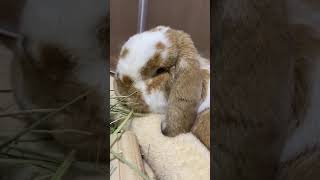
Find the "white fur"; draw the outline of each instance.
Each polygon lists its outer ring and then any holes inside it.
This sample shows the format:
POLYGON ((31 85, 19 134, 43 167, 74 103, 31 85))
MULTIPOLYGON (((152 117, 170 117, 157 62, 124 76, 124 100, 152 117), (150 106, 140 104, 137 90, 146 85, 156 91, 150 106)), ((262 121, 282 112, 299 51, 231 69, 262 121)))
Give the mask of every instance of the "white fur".
POLYGON ((145 159, 151 167, 159 180, 210 180, 210 153, 206 147, 193 135, 191 133, 181 134, 175 137, 167 137, 162 134, 160 129, 161 119, 161 115, 151 114, 145 117, 133 119, 131 129, 136 134, 139 144, 141 147, 141 151, 145 159))
POLYGON ((186 60, 182 58, 179 63, 179 67, 184 70, 189 70, 187 69, 191 66, 190 65, 186 60))
POLYGON ((128 53, 125 57, 121 57, 118 62, 116 71, 119 75, 120 80, 124 75, 129 77, 134 80, 134 87, 140 91, 141 91, 144 101, 148 106, 152 112, 157 113, 165 113, 167 106, 167 101, 163 92, 159 90, 153 90, 150 92, 147 91, 146 83, 141 79, 141 71, 142 69, 150 59, 157 51, 156 44, 160 42, 164 44, 167 48, 161 52, 162 59, 166 61, 168 52, 166 49, 171 46, 171 45, 165 33, 170 28, 162 26, 158 26, 158 31, 147 31, 130 37, 128 41, 122 46, 122 50, 126 48, 128 49, 128 53))
MULTIPOLYGON (((205 99, 201 102, 198 108, 198 111, 197 112, 199 113, 209 108, 210 108, 210 80, 209 78, 207 86, 205 99)), ((200 64, 200 68, 203 69, 207 70, 209 73, 210 75, 210 64, 208 60, 201 57, 199 59, 200 64)))
MULTIPOLYGON (((166 35, 167 30, 168 31, 169 27, 161 26, 156 26, 157 31, 147 31, 130 37, 128 41, 122 46, 122 51, 127 48, 128 52, 125 57, 120 57, 117 66, 117 70, 120 80, 125 75, 133 79, 134 87, 142 93, 143 99, 149 107, 151 112, 156 113, 165 113, 167 108, 167 101, 164 94, 161 90, 153 90, 149 93, 146 89, 146 84, 141 78, 141 70, 146 64, 153 55, 157 52, 156 45, 158 42, 162 42, 166 47, 166 49, 171 46, 170 42, 166 35)), ((210 81, 208 81, 207 89, 207 93, 204 100, 200 104, 199 102, 198 112, 201 112, 206 109, 210 108, 210 81)), ((210 74, 210 64, 208 60, 201 57, 198 57, 201 68, 207 70, 210 74)), ((164 50, 161 54, 163 60, 166 60, 168 51, 164 50)), ((182 59, 180 66, 188 66, 188 63, 185 63, 182 59)))
MULTIPOLYGON (((124 58, 120 58, 117 67, 117 73, 119 73, 119 79, 126 75, 135 80, 140 80, 141 76, 140 72, 142 68, 157 51, 156 46, 157 42, 162 42, 166 47, 170 47, 170 43, 166 35, 166 29, 162 29, 161 31, 156 31, 152 32, 148 31, 130 37, 128 41, 122 46, 122 51, 124 48, 128 49, 128 54, 124 58)), ((167 49, 161 53, 162 59, 167 59, 167 49)))
POLYGON ((167 101, 164 94, 165 93, 160 90, 153 90, 149 93, 147 90, 147 87, 144 81, 139 81, 134 84, 135 88, 136 88, 141 91, 144 101, 148 106, 150 111, 156 113, 165 113, 167 108, 167 101))
POLYGON ((158 113, 165 113, 167 109, 167 101, 165 97, 164 92, 159 90, 154 90, 156 91, 153 91, 149 94, 144 93, 143 97, 144 97, 145 102, 147 103, 149 108, 150 108, 151 112, 158 113))

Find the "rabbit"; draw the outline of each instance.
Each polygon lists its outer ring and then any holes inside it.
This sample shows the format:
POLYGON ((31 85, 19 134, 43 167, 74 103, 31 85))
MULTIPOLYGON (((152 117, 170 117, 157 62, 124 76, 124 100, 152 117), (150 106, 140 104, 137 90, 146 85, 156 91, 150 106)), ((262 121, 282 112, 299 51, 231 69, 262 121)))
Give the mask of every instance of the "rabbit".
MULTIPOLYGON (((179 134, 190 132, 193 125, 198 115, 205 111, 210 109, 210 64, 208 60, 200 56, 191 38, 187 33, 164 26, 158 26, 147 31, 133 36, 122 46, 117 65, 114 84, 117 94, 130 96, 124 100, 126 105, 137 112, 148 113, 155 113, 166 114, 161 124, 162 132, 167 136, 173 137, 179 134)), ((207 115, 206 123, 209 124, 210 119, 207 115)), ((207 137, 211 137, 209 131, 205 133, 207 137)))
POLYGON ((214 179, 266 179, 289 180, 320 179, 319 168, 319 106, 319 56, 320 28, 318 19, 320 18, 320 3, 316 1, 296 0, 271 1, 267 0, 259 1, 224 1, 218 0, 213 2, 214 11, 213 28, 213 38, 214 78, 213 98, 215 103, 213 123, 213 144, 214 148, 213 161, 214 179))
POLYGON ((12 85, 17 102, 22 109, 43 108, 57 108, 68 102, 86 91, 91 91, 88 95, 77 102, 60 113, 52 119, 44 123, 43 126, 50 129, 76 129, 84 131, 88 131, 92 135, 74 134, 70 133, 54 134, 55 139, 68 149, 75 148, 78 150, 77 155, 82 159, 105 159, 103 151, 106 150, 105 124, 106 114, 107 69, 107 36, 108 23, 107 19, 108 11, 108 2, 104 0, 96 0, 92 2, 84 0, 76 1, 52 0, 26 0, 21 16, 19 30, 23 37, 18 40, 16 48, 14 49, 15 57, 12 63, 12 85))
MULTIPOLYGON (((22 9, 19 26, 19 35, 13 39, 5 38, 5 42, 14 54, 11 65, 11 86, 17 103, 21 109, 28 109, 59 108, 73 99, 85 93, 87 95, 61 111, 53 117, 41 123, 37 128, 50 130, 73 129, 86 132, 80 134, 71 132, 57 133, 52 133, 54 141, 48 145, 44 143, 34 144, 31 148, 41 152, 57 154, 61 157, 65 157, 72 149, 76 149, 76 161, 85 161, 92 164, 100 163, 106 166, 107 153, 106 136, 107 132, 105 123, 107 116, 106 108, 107 104, 107 87, 108 73, 107 69, 108 57, 107 51, 109 39, 109 18, 108 11, 109 2, 105 0, 96 0, 92 1, 82 0, 26 0, 22 9)), ((39 169, 24 165, 10 167, 11 169, 1 174, 0 178, 17 179, 34 179, 34 175, 39 174, 39 169)), ((107 172, 101 173, 96 170, 71 168, 63 179, 106 179, 107 172)), ((43 116, 34 115, 30 118, 26 119, 27 127, 43 116)), ((5 165, 6 169, 10 166, 5 165)))
MULTIPOLYGON (((133 132, 134 132, 140 146, 142 156, 145 168, 150 166, 154 178, 159 180, 172 179, 194 179, 205 180, 210 179, 210 152, 202 142, 192 133, 187 133, 178 135, 175 137, 167 137, 162 134, 161 129, 161 122, 165 114, 150 113, 145 115, 142 117, 137 117, 133 118, 129 125, 128 129, 133 132)), ((114 81, 114 77, 110 75, 110 89, 115 91, 109 92, 114 96, 117 92, 114 81)), ((150 173, 146 172, 152 180, 150 173)))
MULTIPOLYGON (((22 150, 27 152, 29 151, 39 153, 53 158, 49 159, 57 159, 64 160, 66 155, 60 145, 49 137, 45 135, 32 133, 29 133, 20 138, 20 140, 10 146, 12 149, 7 148, 1 149, 1 159, 4 160, 6 152, 12 155, 22 156, 21 151, 16 151, 15 148, 18 148, 22 150), (45 141, 40 139, 48 139, 45 141)), ((29 180, 38 178, 41 176, 46 176, 52 173, 52 169, 49 170, 45 168, 41 167, 33 166, 32 163, 23 164, 11 162, 1 161, 0 166, 0 180, 29 180)), ((106 174, 96 170, 96 163, 92 163, 91 166, 88 162, 88 165, 72 166, 65 174, 62 179, 71 180, 99 179, 103 180, 106 178, 106 174)), ((5 118, 1 117, 0 122, 1 126, 0 127, 1 134, 0 135, 0 144, 24 130, 29 126, 27 122, 24 118, 5 118)), ((0 44, 1 61, 9 63, 3 63, 4 67, 1 67, 1 70, 8 68, 13 57, 13 53, 8 48, 2 47, 2 44, 0 44)), ((12 94, 8 94, 10 101, 6 103, 14 104, 14 99, 12 98, 12 94)), ((34 154, 27 153, 23 155, 26 159, 34 154)), ((15 109, 18 107, 13 107, 9 109, 15 109)), ((41 158, 41 156, 37 156, 37 158, 41 158)))

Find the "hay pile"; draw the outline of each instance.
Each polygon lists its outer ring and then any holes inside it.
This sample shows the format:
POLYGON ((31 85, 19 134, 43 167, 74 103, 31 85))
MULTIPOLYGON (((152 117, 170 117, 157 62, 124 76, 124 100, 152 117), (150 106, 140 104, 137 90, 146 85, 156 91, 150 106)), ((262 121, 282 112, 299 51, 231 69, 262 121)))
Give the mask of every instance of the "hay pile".
MULTIPOLYGON (((1 128, 0 137, 0 162, 1 166, 6 166, 5 170, 12 168, 13 171, 16 171, 17 175, 20 173, 19 169, 24 169, 28 170, 27 172, 23 171, 27 176, 31 176, 35 179, 46 179, 59 180, 67 174, 71 168, 81 171, 90 171, 100 173, 108 172, 106 168, 97 164, 94 164, 86 162, 76 161, 75 156, 76 150, 71 150, 65 157, 61 151, 60 151, 52 137, 47 135, 55 133, 64 133, 68 132, 73 133, 86 133, 75 129, 57 130, 38 129, 38 126, 42 123, 48 120, 87 95, 88 91, 68 102, 57 109, 43 109, 21 110, 13 112, 0 112, 0 118, 5 118, 9 117, 14 119, 18 119, 20 122, 24 122, 24 119, 36 114, 41 115, 41 118, 40 118, 31 124, 23 128, 17 129, 9 129, 1 128), (14 169, 18 167, 21 168, 14 169)), ((25 179, 29 177, 21 177, 25 179)))

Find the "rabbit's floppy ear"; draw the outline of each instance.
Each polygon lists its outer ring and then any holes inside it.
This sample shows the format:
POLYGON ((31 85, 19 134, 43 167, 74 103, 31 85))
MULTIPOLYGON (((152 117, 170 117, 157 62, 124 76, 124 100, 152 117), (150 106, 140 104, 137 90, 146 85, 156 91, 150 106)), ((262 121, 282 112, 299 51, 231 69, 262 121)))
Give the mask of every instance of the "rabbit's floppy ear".
POLYGON ((200 72, 200 65, 198 60, 199 56, 197 49, 195 47, 193 42, 188 34, 182 31, 170 29, 166 32, 172 44, 169 50, 169 58, 175 58, 175 69, 173 82, 171 85, 168 101, 168 110, 165 121, 165 127, 163 127, 163 133, 168 136, 174 136, 181 133, 185 132, 189 132, 191 128, 196 117, 197 113, 196 109, 201 97, 201 84, 202 84, 200 72))

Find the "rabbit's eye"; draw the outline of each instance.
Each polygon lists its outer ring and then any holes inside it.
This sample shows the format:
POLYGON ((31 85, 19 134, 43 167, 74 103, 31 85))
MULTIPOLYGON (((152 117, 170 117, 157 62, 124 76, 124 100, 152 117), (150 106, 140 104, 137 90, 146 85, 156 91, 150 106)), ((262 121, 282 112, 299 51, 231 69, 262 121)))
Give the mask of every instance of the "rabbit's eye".
POLYGON ((156 76, 162 74, 166 72, 166 69, 164 68, 158 68, 155 73, 154 76, 156 76))

